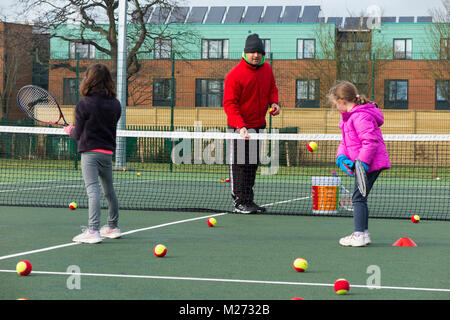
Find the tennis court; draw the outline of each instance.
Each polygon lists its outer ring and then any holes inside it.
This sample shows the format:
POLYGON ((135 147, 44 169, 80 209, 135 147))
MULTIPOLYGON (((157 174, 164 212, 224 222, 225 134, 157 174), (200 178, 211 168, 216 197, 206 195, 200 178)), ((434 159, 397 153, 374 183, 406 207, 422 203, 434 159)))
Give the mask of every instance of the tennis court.
POLYGON ((1 299, 89 299, 248 300, 288 300, 296 296, 307 300, 348 299, 446 299, 450 298, 448 222, 436 221, 421 221, 418 225, 406 220, 372 219, 370 225, 373 243, 366 248, 345 248, 338 245, 338 238, 352 231, 352 218, 275 215, 243 215, 224 213, 216 213, 217 225, 213 228, 207 227, 206 218, 213 215, 190 212, 169 212, 121 211, 121 227, 124 234, 122 239, 106 240, 97 245, 84 245, 72 243, 71 238, 87 220, 87 209, 43 208, 2 207, 2 252, 0 258, 0 282, 5 290, 1 290, 1 299), (350 293, 342 297, 335 294, 332 285, 339 278, 346 278, 351 284, 350 293), (24 258, 33 264, 33 272, 28 277, 20 277, 15 270, 16 263, 24 258), (310 265, 305 273, 296 272, 291 265, 296 257, 304 257, 310 265), (400 237, 411 237, 419 247, 392 247, 393 243, 400 237), (156 258, 152 252, 154 245, 163 243, 169 250, 164 258, 156 258), (369 278, 379 273, 379 282, 369 278), (370 285, 378 285, 379 289, 369 288, 370 285))

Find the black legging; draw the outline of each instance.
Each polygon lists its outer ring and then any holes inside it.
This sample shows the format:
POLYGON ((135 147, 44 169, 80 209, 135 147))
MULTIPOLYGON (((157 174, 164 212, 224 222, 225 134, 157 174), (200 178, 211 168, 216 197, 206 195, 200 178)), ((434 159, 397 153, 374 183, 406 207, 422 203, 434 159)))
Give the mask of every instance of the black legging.
MULTIPOLYGON (((231 193, 235 206, 242 204, 253 202, 254 196, 253 188, 259 163, 259 140, 248 140, 239 139, 230 141, 231 145, 229 149, 228 162, 230 165, 230 179, 231 193)), ((258 132, 266 127, 261 127, 255 128, 248 129, 250 133, 255 132, 260 133, 258 132)))

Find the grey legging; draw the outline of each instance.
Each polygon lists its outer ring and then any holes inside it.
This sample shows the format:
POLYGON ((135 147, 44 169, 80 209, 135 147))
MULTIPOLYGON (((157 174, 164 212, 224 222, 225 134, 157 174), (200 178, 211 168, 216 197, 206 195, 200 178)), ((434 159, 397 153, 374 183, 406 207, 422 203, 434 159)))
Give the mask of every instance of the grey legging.
POLYGON ((91 230, 99 230, 101 213, 100 188, 100 183, 101 183, 104 194, 108 202, 109 212, 108 225, 113 228, 117 227, 119 215, 118 208, 118 200, 113 186, 112 163, 112 156, 110 155, 97 152, 84 152, 81 156, 81 162, 82 172, 88 197, 89 212, 88 225, 91 230))

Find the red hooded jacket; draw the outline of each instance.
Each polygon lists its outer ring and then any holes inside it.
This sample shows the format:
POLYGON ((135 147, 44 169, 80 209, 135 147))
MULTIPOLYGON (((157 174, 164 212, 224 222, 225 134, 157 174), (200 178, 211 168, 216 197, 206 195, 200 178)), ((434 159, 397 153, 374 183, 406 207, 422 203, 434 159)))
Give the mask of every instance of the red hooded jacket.
POLYGON ((269 107, 272 103, 278 103, 278 91, 271 66, 267 63, 257 66, 250 65, 242 58, 239 64, 234 67, 228 74, 225 81, 223 104, 225 112, 227 115, 227 121, 230 126, 234 128, 243 128, 241 127, 252 128, 263 127, 265 123, 266 114, 269 107))

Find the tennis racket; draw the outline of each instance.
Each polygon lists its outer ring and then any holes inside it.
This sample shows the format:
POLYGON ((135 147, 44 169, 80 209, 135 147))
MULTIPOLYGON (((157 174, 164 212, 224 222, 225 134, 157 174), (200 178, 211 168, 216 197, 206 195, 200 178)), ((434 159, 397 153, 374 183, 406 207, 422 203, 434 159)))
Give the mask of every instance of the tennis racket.
POLYGON ((43 123, 53 125, 65 126, 69 125, 66 121, 59 105, 55 98, 48 92, 44 89, 33 85, 27 85, 20 89, 17 95, 17 100, 20 107, 31 119, 43 123))
POLYGON ((368 181, 367 177, 366 172, 360 160, 356 159, 355 162, 355 177, 357 185, 358 188, 362 196, 365 197, 367 196, 367 187, 368 181))
MULTIPOLYGON (((353 211, 352 193, 345 187, 340 178, 339 180, 339 184, 340 188, 339 195, 339 207, 340 207, 348 211, 353 211)), ((333 177, 338 177, 337 173, 333 170, 332 173, 333 177)))

